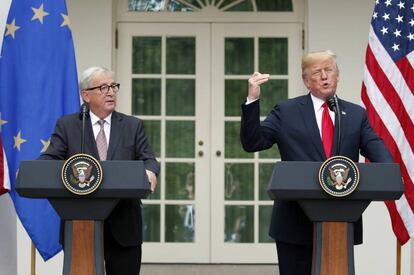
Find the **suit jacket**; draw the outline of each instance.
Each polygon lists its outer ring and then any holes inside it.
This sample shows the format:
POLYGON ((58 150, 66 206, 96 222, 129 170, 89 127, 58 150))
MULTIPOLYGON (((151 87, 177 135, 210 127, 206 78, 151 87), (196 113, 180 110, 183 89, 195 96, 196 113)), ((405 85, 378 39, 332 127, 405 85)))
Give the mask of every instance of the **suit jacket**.
MULTIPOLYGON (((110 141, 108 147, 107 160, 143 160, 146 169, 152 171, 158 176, 160 167, 149 144, 148 143, 142 121, 134 117, 113 111, 111 119, 110 141)), ((109 216, 105 221, 105 228, 109 228, 114 238, 120 245, 127 246, 136 246, 142 244, 142 229, 141 204, 139 199, 133 200, 129 199, 120 201, 109 216)), ((81 141, 82 123, 78 113, 62 117, 57 122, 55 130, 51 137, 50 144, 46 152, 41 155, 39 159, 50 159, 65 160, 73 155, 81 152, 81 141)), ((89 154, 99 160, 99 156, 96 144, 90 119, 87 119, 85 125, 85 142, 84 153, 89 154)))
MULTIPOLYGON (((242 104, 241 133, 241 140, 243 147, 246 151, 251 152, 267 149, 276 143, 279 149, 282 161, 316 161, 320 162, 326 159, 312 101, 310 94, 284 101, 273 108, 264 121, 260 124, 259 100, 246 105, 242 104)), ((369 123, 365 110, 357 105, 343 100, 339 100, 341 111, 341 141, 339 154, 358 162, 359 153, 373 162, 393 162, 391 155, 381 139, 376 135, 369 123)), ((270 231, 270 236, 279 241, 296 244, 311 244, 313 236, 313 226, 298 204, 293 201, 274 201, 270 231)), ((355 243, 362 243, 362 219, 355 224, 355 243)), ((336 141, 338 137, 334 135, 334 141, 332 150, 334 154, 336 141)))

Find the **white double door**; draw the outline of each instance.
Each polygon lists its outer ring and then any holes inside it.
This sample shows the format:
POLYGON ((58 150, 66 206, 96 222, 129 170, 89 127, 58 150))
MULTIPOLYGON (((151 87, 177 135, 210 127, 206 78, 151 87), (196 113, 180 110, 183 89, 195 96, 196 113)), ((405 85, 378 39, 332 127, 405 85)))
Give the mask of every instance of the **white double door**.
POLYGON ((271 73, 271 79, 262 92, 262 117, 279 100, 296 95, 300 90, 301 24, 290 24, 165 23, 118 23, 119 42, 117 52, 117 77, 122 86, 118 96, 118 110, 143 119, 150 142, 161 164, 161 173, 157 192, 144 201, 144 237, 143 262, 242 263, 275 263, 275 244, 267 237, 272 202, 268 198, 265 190, 274 163, 278 157, 277 147, 266 152, 250 154, 244 152, 239 141, 240 106, 247 94, 247 79, 255 71, 271 73))

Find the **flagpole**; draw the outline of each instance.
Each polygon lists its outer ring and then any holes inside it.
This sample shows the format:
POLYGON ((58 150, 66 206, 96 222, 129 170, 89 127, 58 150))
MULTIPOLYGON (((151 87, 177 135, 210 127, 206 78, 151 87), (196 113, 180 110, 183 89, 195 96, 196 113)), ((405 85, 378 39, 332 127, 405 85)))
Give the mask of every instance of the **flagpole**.
POLYGON ((36 251, 35 246, 33 242, 31 242, 31 273, 29 274, 34 275, 35 275, 36 265, 36 251))
POLYGON ((401 245, 398 240, 397 238, 396 243, 397 243, 396 250, 397 248, 396 253, 396 275, 401 275, 401 245))

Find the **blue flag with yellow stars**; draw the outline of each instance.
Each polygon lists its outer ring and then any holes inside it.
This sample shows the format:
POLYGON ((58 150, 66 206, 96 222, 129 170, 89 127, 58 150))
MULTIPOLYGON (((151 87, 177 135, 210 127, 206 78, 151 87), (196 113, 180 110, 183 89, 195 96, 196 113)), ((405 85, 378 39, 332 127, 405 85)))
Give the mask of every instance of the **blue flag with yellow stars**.
POLYGON ((69 18, 64 0, 13 0, 11 4, 7 19, 0 56, 0 128, 4 151, 7 161, 11 186, 10 195, 13 201, 18 217, 44 260, 50 259, 63 249, 59 243, 60 219, 55 211, 46 199, 30 199, 21 197, 14 191, 14 185, 20 161, 36 159, 47 147, 57 119, 65 114, 78 111, 80 102, 78 90, 76 64, 69 18))

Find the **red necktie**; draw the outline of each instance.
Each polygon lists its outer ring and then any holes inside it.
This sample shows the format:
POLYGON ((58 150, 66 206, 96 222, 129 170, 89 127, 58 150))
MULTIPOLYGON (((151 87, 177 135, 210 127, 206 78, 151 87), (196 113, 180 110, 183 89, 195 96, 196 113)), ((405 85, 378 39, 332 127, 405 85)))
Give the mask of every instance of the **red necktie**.
POLYGON ((333 123, 329 114, 328 106, 326 102, 323 104, 322 123, 322 141, 326 156, 328 159, 330 156, 333 142, 334 128, 333 123))

